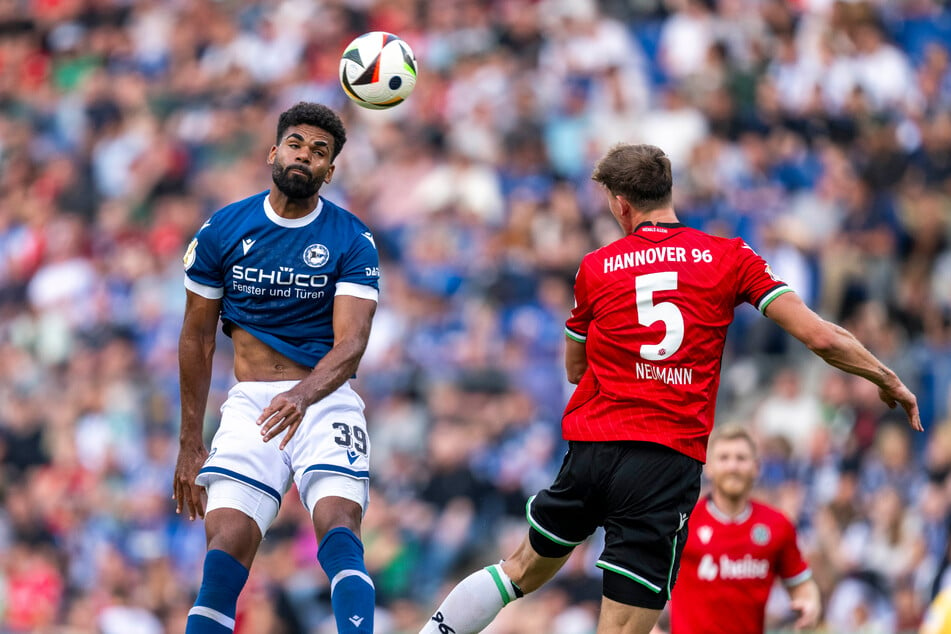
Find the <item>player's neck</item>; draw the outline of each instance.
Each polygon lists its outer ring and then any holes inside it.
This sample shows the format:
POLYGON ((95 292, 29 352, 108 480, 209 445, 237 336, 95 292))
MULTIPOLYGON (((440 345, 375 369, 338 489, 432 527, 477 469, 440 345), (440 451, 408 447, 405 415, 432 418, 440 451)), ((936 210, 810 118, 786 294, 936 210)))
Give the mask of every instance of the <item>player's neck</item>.
POLYGON ((722 514, 732 519, 736 518, 743 514, 749 507, 749 498, 745 496, 737 498, 723 495, 714 490, 711 496, 711 500, 718 511, 722 514))
POLYGON ((291 198, 276 188, 272 188, 268 197, 271 206, 275 213, 283 218, 292 219, 301 218, 312 212, 317 206, 319 199, 319 192, 305 199, 291 198))
POLYGON ((652 211, 642 212, 632 209, 631 219, 631 232, 645 222, 652 224, 663 223, 678 223, 679 220, 672 206, 663 208, 651 210, 652 211))

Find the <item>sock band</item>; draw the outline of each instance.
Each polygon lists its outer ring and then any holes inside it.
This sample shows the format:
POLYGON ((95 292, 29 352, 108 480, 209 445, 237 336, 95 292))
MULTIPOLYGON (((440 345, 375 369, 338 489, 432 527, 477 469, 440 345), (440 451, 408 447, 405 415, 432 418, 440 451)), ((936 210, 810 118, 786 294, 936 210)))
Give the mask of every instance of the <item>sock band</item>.
POLYGON ((331 581, 331 587, 330 592, 332 597, 335 586, 346 577, 355 576, 360 578, 372 587, 375 587, 369 575, 359 570, 347 569, 349 570, 342 570, 335 575, 331 581))
POLYGON ((500 565, 487 566, 485 570, 488 571, 501 595, 503 603, 503 606, 518 598, 513 592, 509 592, 506 581, 511 582, 502 570, 500 565), (503 580, 502 576, 505 576, 505 581, 503 580))
POLYGON ((235 624, 235 620, 220 612, 204 606, 194 606, 188 611, 188 616, 200 616, 214 621, 232 631, 234 630, 235 624))

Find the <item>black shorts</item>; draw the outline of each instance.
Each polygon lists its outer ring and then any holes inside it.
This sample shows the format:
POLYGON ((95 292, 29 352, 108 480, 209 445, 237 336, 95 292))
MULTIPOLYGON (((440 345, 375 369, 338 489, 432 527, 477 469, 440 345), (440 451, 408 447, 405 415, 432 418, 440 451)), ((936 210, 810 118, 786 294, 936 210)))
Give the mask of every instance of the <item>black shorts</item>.
POLYGON ((665 446, 647 442, 593 442, 571 441, 560 471, 552 486, 528 500, 527 512, 533 548, 542 556, 562 556, 581 543, 600 526, 605 527, 605 547, 596 565, 609 573, 603 575, 604 596, 625 604, 654 609, 663 609, 674 584, 687 534, 687 520, 698 499, 701 483, 702 463, 665 446))

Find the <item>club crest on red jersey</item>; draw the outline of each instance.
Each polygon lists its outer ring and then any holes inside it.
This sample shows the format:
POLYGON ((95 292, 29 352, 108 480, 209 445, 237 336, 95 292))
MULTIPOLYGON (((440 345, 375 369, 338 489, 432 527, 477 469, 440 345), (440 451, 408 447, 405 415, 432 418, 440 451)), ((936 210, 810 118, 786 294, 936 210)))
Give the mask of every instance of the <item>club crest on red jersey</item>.
POLYGON ((751 530, 751 538, 754 544, 761 546, 768 544, 770 540, 771 534, 769 527, 763 524, 755 524, 751 530))

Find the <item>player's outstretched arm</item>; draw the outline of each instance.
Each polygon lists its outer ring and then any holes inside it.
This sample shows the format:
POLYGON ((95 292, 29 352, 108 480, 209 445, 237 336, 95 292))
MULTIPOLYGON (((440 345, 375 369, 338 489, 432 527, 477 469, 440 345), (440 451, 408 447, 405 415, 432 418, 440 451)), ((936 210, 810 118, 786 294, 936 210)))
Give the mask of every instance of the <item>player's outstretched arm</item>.
POLYGON ((814 579, 809 579, 788 589, 792 609, 799 614, 794 625, 795 629, 813 629, 817 627, 821 613, 821 601, 819 589, 814 579))
POLYGON ((375 301, 346 295, 337 295, 334 300, 333 326, 334 330, 334 345, 315 367, 310 374, 291 389, 276 396, 257 419, 265 443, 286 429, 279 448, 284 449, 296 432, 308 407, 334 391, 355 374, 367 345, 377 304, 375 301))
POLYGON ((194 482, 207 456, 202 435, 202 430, 212 371, 212 362, 216 344, 215 340, 221 305, 221 299, 207 299, 187 290, 185 313, 179 341, 179 366, 181 413, 180 446, 173 482, 173 497, 176 501, 176 513, 186 511, 192 521, 197 517, 204 517, 204 507, 201 495, 203 488, 194 482))
POLYGON ((803 343, 812 351, 829 364, 846 372, 865 378, 879 387, 880 398, 892 409, 899 403, 907 414, 910 426, 917 431, 923 431, 916 397, 904 384, 894 372, 886 366, 869 351, 846 329, 823 319, 813 311, 794 293, 785 293, 774 300, 766 309, 766 315, 803 343))

